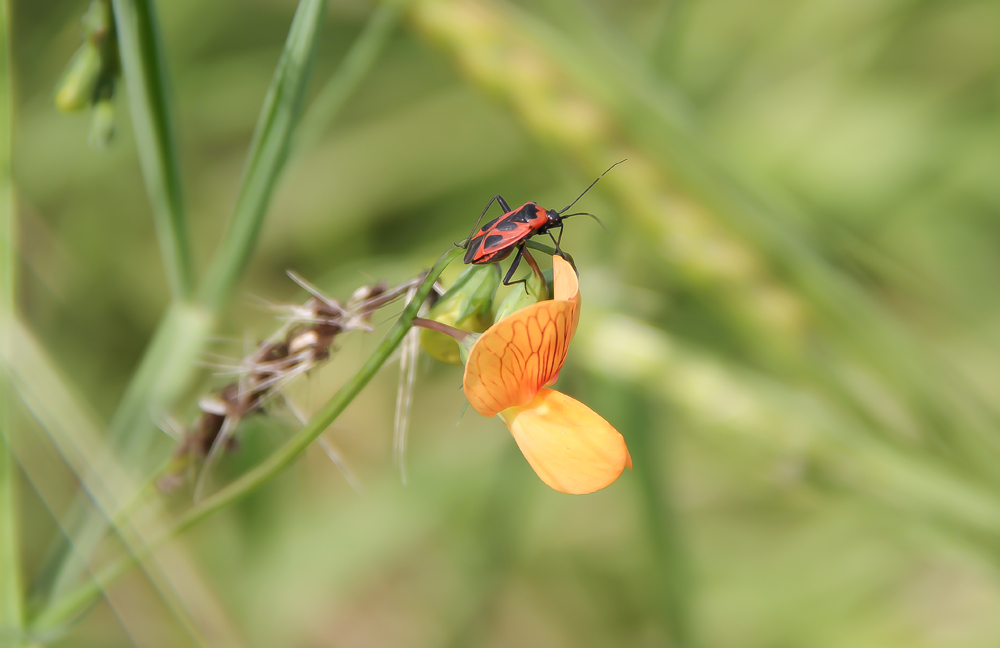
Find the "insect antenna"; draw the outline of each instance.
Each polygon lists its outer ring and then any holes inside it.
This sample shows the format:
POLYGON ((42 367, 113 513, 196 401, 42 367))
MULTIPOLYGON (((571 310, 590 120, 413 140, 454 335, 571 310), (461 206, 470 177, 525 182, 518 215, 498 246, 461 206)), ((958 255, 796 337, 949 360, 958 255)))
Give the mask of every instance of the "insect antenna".
POLYGON ((608 228, 604 224, 597 216, 591 213, 585 212, 581 212, 577 213, 570 214, 561 217, 564 219, 574 216, 581 215, 586 215, 591 217, 598 222, 605 232, 609 232, 608 228))
POLYGON ((589 191, 607 173, 616 166, 627 160, 624 159, 613 164, 587 187, 576 199, 564 208, 556 213, 560 214, 560 215, 569 209, 589 191))

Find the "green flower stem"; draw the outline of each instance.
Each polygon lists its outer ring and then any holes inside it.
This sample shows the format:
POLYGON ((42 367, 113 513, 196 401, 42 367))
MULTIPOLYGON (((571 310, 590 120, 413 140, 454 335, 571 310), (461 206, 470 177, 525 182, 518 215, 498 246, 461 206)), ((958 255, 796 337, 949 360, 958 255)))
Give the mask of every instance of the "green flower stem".
MULTIPOLYGON (((191 508, 171 527, 155 538, 145 547, 148 551, 197 524, 214 513, 241 499, 261 486, 294 461, 346 408, 370 381, 404 339, 421 305, 432 289, 434 283, 449 264, 465 253, 462 248, 454 248, 443 255, 425 277, 412 300, 382 342, 359 370, 310 421, 271 456, 236 480, 191 508)), ((88 605, 107 587, 130 568, 142 556, 124 555, 97 574, 94 578, 55 602, 37 617, 33 628, 34 632, 41 632, 66 622, 88 605)))

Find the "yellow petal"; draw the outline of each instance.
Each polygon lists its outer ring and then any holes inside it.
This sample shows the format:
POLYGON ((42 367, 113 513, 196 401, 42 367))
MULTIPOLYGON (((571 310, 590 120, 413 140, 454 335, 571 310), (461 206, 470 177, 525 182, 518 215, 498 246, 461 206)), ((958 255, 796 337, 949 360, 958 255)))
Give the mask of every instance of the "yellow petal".
POLYGON ((626 466, 631 467, 631 459, 622 435, 600 416, 578 401, 557 391, 542 389, 529 404, 505 410, 500 414, 528 462, 542 481, 557 491, 570 494, 587 494, 608 486, 620 476, 626 466))
POLYGON ((537 302, 506 317, 489 328, 476 342, 470 351, 463 380, 465 395, 474 409, 484 416, 491 417, 507 408, 529 403, 543 386, 554 383, 565 360, 569 345, 579 320, 580 297, 577 276, 571 265, 556 255, 553 259, 554 292, 556 299, 537 302))
POLYGON ((575 300, 579 294, 579 284, 577 275, 571 264, 559 255, 552 256, 553 274, 553 296, 555 300, 563 301, 566 300, 575 300))

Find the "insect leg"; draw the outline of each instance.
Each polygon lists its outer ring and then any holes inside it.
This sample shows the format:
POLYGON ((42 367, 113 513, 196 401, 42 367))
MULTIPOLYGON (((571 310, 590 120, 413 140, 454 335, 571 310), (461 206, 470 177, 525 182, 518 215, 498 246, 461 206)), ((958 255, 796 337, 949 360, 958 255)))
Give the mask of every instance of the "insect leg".
POLYGON ((518 283, 524 283, 524 279, 514 282, 510 281, 519 264, 524 252, 524 245, 523 243, 518 246, 517 254, 512 262, 510 267, 503 280, 503 285, 512 285, 518 283))
POLYGON ((560 246, 561 240, 563 233, 563 225, 560 223, 558 226, 560 233, 558 240, 553 236, 551 230, 546 232, 550 237, 555 245, 555 249, 556 253, 561 255, 561 250, 560 246))
POLYGON ((510 211, 510 207, 500 195, 495 195, 487 204, 477 221, 468 238, 461 245, 457 244, 455 245, 461 247, 466 247, 479 228, 481 222, 494 201, 498 202, 505 213, 510 211))

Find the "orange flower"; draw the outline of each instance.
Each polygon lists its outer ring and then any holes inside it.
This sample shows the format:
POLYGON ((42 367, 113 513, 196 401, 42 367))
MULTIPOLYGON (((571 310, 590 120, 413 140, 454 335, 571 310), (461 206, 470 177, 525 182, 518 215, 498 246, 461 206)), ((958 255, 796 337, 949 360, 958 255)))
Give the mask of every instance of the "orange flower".
POLYGON ((566 395, 546 388, 556 381, 578 323, 581 303, 576 272, 563 257, 553 256, 553 299, 534 303, 493 324, 475 343, 469 352, 463 384, 466 397, 477 412, 488 417, 499 415, 508 427, 529 464, 546 484, 561 492, 575 494, 589 493, 610 485, 632 463, 623 438, 615 428, 585 405, 566 395))

